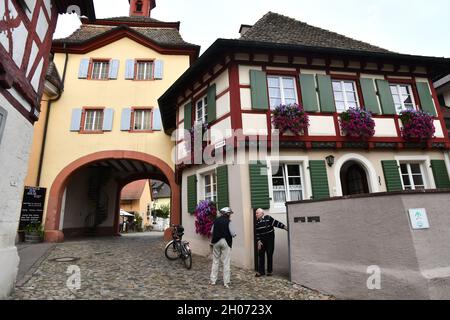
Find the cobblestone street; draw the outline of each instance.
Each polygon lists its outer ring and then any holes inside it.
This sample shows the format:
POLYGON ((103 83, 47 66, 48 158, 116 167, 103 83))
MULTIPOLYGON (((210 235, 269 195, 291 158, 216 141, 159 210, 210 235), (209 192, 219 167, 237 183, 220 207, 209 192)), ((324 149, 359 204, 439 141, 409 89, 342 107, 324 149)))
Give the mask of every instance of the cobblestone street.
POLYGON ((331 299, 333 298, 291 283, 285 279, 274 277, 255 278, 252 271, 232 267, 231 288, 227 289, 222 286, 220 279, 215 287, 208 285, 211 261, 204 257, 194 255, 192 270, 186 270, 180 261, 170 261, 164 257, 164 242, 160 233, 146 233, 148 234, 129 235, 119 238, 86 239, 77 241, 69 241, 57 245, 34 271, 30 279, 16 287, 12 299, 97 299, 166 300, 173 299, 212 300, 216 299, 235 300, 252 300, 257 299, 290 300, 331 299), (69 290, 65 284, 70 275, 66 272, 70 265, 77 265, 81 271, 81 290, 69 290), (52 259, 71 257, 79 258, 74 262, 57 262, 52 259))

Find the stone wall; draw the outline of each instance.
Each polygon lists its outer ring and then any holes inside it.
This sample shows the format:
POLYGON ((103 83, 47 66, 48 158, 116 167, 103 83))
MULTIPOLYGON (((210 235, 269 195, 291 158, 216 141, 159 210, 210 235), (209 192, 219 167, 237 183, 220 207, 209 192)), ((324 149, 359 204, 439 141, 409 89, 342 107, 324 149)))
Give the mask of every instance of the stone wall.
POLYGON ((17 271, 19 260, 15 243, 21 207, 24 185, 24 181, 27 169, 30 146, 32 141, 33 127, 17 110, 10 105, 4 97, 0 93, 0 105, 8 112, 2 138, 0 142, 0 252, 1 269, 0 276, 0 299, 5 298, 8 296, 13 287, 17 271))
POLYGON ((345 299, 450 299, 450 212, 450 191, 429 191, 394 194, 383 193, 364 197, 339 198, 326 201, 307 201, 288 204, 288 210, 291 278, 293 282, 345 299), (409 209, 426 208, 430 229, 413 230, 409 215, 409 209), (376 284, 373 272, 378 267, 380 271, 380 289, 369 289, 367 284, 376 284), (308 222, 308 217, 319 217, 321 222, 308 222))

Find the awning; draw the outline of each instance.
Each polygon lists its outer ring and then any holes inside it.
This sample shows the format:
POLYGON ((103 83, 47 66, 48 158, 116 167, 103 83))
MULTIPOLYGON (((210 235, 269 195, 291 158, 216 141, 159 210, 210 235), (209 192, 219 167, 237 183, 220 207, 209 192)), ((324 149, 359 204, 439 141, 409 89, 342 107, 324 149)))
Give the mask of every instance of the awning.
POLYGON ((134 217, 134 215, 122 209, 120 209, 120 216, 133 217, 134 217))

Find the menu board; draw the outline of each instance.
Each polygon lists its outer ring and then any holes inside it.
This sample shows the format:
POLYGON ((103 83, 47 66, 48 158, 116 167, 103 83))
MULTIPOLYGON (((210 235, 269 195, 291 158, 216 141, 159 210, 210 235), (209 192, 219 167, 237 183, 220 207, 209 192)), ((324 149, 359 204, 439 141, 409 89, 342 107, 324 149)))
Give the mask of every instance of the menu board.
POLYGON ((19 226, 19 230, 23 230, 29 224, 41 224, 43 215, 44 205, 46 193, 46 188, 25 187, 22 204, 20 222, 19 226))

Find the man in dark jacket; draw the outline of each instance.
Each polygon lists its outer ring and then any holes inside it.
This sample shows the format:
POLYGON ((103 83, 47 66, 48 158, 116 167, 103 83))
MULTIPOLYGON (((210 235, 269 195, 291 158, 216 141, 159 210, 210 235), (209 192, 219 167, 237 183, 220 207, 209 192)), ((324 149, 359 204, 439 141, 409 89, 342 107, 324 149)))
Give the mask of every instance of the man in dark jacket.
POLYGON ((210 284, 215 285, 218 277, 219 265, 219 260, 222 260, 223 268, 223 280, 225 288, 229 288, 230 282, 230 264, 231 258, 232 238, 236 236, 236 235, 231 224, 230 217, 233 212, 230 208, 227 207, 220 210, 220 217, 216 219, 212 228, 212 238, 211 242, 213 245, 213 258, 212 269, 210 277, 210 284))
POLYGON ((265 215, 264 209, 258 209, 256 212, 256 236, 258 252, 258 271, 255 276, 259 277, 266 274, 265 271, 265 257, 267 254, 267 276, 272 276, 273 268, 273 258, 275 237, 274 228, 275 227, 286 230, 288 230, 287 226, 268 215, 265 215))

